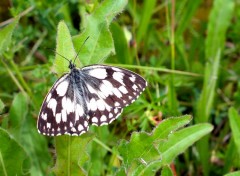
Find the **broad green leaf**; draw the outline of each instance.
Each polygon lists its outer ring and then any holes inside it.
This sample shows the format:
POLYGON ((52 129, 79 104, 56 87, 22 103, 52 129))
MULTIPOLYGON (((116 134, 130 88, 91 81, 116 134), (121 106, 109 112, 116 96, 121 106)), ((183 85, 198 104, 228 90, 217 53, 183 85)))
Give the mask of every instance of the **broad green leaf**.
POLYGON ((10 109, 9 118, 9 124, 11 133, 15 136, 16 139, 20 139, 21 132, 20 134, 20 132, 24 122, 27 114, 28 112, 28 102, 27 97, 22 93, 18 93, 14 98, 12 105, 10 109))
POLYGON ((225 176, 239 176, 240 175, 240 171, 234 171, 236 172, 232 172, 224 175, 225 176))
POLYGON ((84 45, 79 54, 79 57, 83 66, 91 64, 95 64, 103 62, 109 54, 114 53, 114 46, 112 37, 109 28, 110 23, 115 16, 122 11, 126 4, 127 4, 127 0, 122 0, 114 1, 110 0, 106 0, 100 4, 95 10, 92 14, 87 17, 85 29, 80 35, 74 36, 73 40, 76 50, 80 50, 79 49, 82 45, 83 44, 85 39, 89 36, 88 40, 84 45))
MULTIPOLYGON (((76 53, 74 49, 71 36, 67 26, 62 20, 61 22, 59 22, 57 30, 57 37, 56 44, 57 44, 56 48, 56 52, 60 54, 61 55, 56 54, 54 64, 54 68, 56 72, 60 75, 61 75, 65 72, 68 72, 69 70, 68 65, 69 67, 69 62, 65 59, 66 57, 69 60, 74 60, 75 56, 76 58, 76 53), (62 57, 60 55, 64 56, 65 57, 65 58, 62 57)), ((76 60, 77 62, 79 61, 77 60, 76 60)))
POLYGON ((65 135, 56 137, 55 139, 57 158, 55 166, 53 169, 54 173, 59 176, 63 176, 67 175, 70 176, 75 176, 86 175, 86 172, 83 167, 86 162, 89 158, 88 154, 86 152, 86 148, 88 143, 92 140, 94 136, 91 134, 84 134, 82 135, 77 137, 73 136, 69 136, 65 135))
POLYGON ((110 27, 111 32, 112 32, 114 43, 116 54, 116 56, 119 62, 122 64, 126 63, 131 64, 130 59, 130 55, 127 41, 122 28, 116 23, 112 23, 110 27))
POLYGON ((26 151, 31 158, 31 162, 32 164, 30 170, 30 174, 33 175, 37 175, 42 176, 49 175, 49 168, 52 164, 52 159, 49 152, 48 143, 47 138, 42 135, 38 133, 36 125, 36 119, 33 118, 32 115, 28 115, 24 122, 21 131, 20 129, 21 135, 21 145, 26 149, 28 149, 26 151))
POLYGON ((233 138, 231 138, 224 156, 225 156, 224 159, 225 165, 224 163, 223 173, 229 173, 227 172, 231 171, 232 167, 236 166, 237 168, 240 164, 240 157, 238 153, 238 147, 237 149, 234 141, 233 138))
POLYGON ((214 3, 213 8, 210 14, 207 32, 208 36, 207 35, 205 51, 207 61, 213 61, 218 51, 223 49, 225 42, 225 34, 229 26, 234 10, 234 0, 227 0, 229 1, 223 0, 215 0, 214 3))
POLYGON ((192 117, 186 115, 181 117, 175 117, 167 119, 157 126, 155 130, 150 134, 142 132, 138 133, 133 133, 131 137, 129 142, 123 140, 120 144, 118 149, 123 159, 124 166, 128 173, 131 173, 131 175, 151 175, 158 170, 164 165, 169 165, 178 155, 182 153, 190 146, 195 142, 207 134, 214 128, 209 124, 201 124, 185 128, 175 132, 180 128, 189 123, 192 117))
MULTIPOLYGON (((234 1, 232 0, 227 1, 223 0, 214 0, 213 8, 210 14, 207 32, 207 36, 205 46, 205 59, 207 62, 205 68, 205 73, 203 90, 200 97, 199 101, 197 103, 197 114, 195 119, 197 123, 204 122, 208 122, 208 121, 213 105, 214 96, 216 92, 216 86, 218 75, 218 71, 220 67, 220 62, 221 54, 224 48, 226 32, 228 28, 233 14, 234 6, 234 1)), ((209 137, 207 136, 200 140, 197 144, 198 151, 200 156, 200 161, 202 165, 203 169, 204 175, 209 175, 210 166, 209 161, 210 161, 209 156, 210 158, 209 141, 208 143, 209 137)))
POLYGON ((161 176, 173 176, 173 174, 171 168, 167 166, 164 166, 161 172, 161 176))
POLYGON ((47 144, 46 139, 37 132, 36 124, 36 120, 32 118, 32 115, 28 117, 28 102, 27 97, 22 93, 18 93, 15 97, 11 106, 9 116, 9 131, 15 138, 23 147, 29 149, 25 151, 27 152, 27 153, 31 158, 31 162, 32 164, 29 172, 33 175, 44 175, 46 174, 46 170, 49 165, 51 161, 49 153, 47 148, 47 144))
POLYGON ((170 164, 178 155, 182 153, 189 147, 194 143, 205 135, 211 132, 213 128, 212 125, 208 124, 198 124, 200 125, 195 125, 190 127, 184 128, 180 130, 169 135, 168 139, 163 141, 159 141, 159 150, 161 157, 159 160, 156 160, 148 163, 144 169, 142 170, 140 175, 148 175, 153 172, 158 170, 165 165, 170 165, 170 164))
POLYGON ((24 175, 25 172, 25 174, 28 172, 26 167, 24 165, 25 162, 29 162, 30 159, 27 154, 17 141, 5 130, 1 128, 0 129, 0 175, 3 176, 20 175, 24 175))
POLYGON ((142 39, 144 35, 146 35, 148 27, 149 27, 151 17, 153 14, 155 6, 157 1, 156 0, 152 0, 150 1, 144 1, 143 10, 142 8, 141 18, 138 30, 137 31, 137 43, 141 42, 142 39))
POLYGON ((173 133, 169 135, 168 140, 161 143, 160 142, 159 149, 160 153, 161 151, 161 156, 163 164, 170 164, 174 159, 176 157, 180 154, 184 152, 188 147, 192 145, 201 138, 205 135, 210 133, 211 132, 213 128, 212 125, 208 124, 199 124, 197 125, 191 126, 178 131, 173 133))
POLYGON ((239 157, 240 155, 240 116, 237 111, 237 110, 232 107, 229 110, 228 114, 230 123, 231 131, 232 131, 232 135, 236 148, 238 152, 239 157))
POLYGON ((12 23, 6 26, 2 29, 0 29, 0 54, 1 56, 4 52, 5 51, 7 50, 11 42, 12 35, 15 28, 18 22, 18 18, 16 18, 12 23))
MULTIPOLYGON (((189 26, 190 28, 193 17, 198 9, 202 1, 203 0, 196 0, 194 1, 176 1, 176 6, 179 6, 176 9, 176 20, 178 23, 178 27, 176 28, 176 32, 175 36, 181 36, 181 38, 183 33, 189 26), (184 5, 184 9, 182 8, 184 5)), ((177 41, 176 44, 178 44, 177 41)))
POLYGON ((4 104, 0 98, 0 114, 3 110, 5 105, 4 104))
POLYGON ((126 140, 121 141, 121 142, 118 149, 120 153, 123 158, 124 165, 128 168, 132 163, 135 159, 141 162, 148 162, 159 159, 160 158, 160 154, 158 150, 158 146, 161 141, 167 139, 169 134, 190 122, 191 118, 190 116, 184 116, 182 117, 168 118, 156 127, 152 134, 150 134, 143 132, 137 133, 133 133, 129 142, 125 141, 126 140))

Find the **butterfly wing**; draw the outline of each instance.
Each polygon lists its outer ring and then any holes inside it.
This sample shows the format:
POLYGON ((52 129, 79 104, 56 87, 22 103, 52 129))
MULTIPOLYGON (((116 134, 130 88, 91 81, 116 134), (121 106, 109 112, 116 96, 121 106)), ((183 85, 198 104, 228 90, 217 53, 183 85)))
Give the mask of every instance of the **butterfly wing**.
POLYGON ((79 102, 76 98, 76 93, 74 89, 74 86, 71 81, 69 74, 66 74, 57 80, 51 89, 48 93, 44 100, 39 114, 38 121, 38 130, 40 134, 51 136, 61 135, 65 134, 74 135, 80 135, 88 130, 88 121, 85 117, 84 109, 84 105, 79 102))
POLYGON ((86 132, 91 124, 99 126, 109 124, 121 114, 123 108, 135 101, 144 90, 148 83, 139 75, 126 69, 103 65, 92 65, 80 69, 72 68, 70 73, 64 75, 56 81, 44 100, 38 118, 38 129, 41 134, 52 136, 67 134, 72 135, 80 135, 86 132))
POLYGON ((139 75, 131 71, 124 69, 116 67, 103 65, 91 65, 81 69, 83 73, 91 76, 87 79, 96 81, 86 81, 86 86, 89 92, 89 97, 87 105, 89 110, 88 114, 89 116, 89 124, 95 125, 99 126, 109 124, 118 117, 121 113, 123 108, 135 101, 138 97, 144 90, 148 83, 139 75))

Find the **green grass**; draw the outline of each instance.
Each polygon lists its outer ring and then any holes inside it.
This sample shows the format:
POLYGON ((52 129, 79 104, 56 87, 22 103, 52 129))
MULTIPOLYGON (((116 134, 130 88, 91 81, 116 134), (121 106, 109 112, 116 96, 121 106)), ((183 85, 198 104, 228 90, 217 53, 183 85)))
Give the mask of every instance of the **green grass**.
POLYGON ((240 13, 239 3, 232 0, 215 0, 211 3, 199 0, 193 1, 184 0, 180 1, 171 0, 161 1, 129 1, 125 0, 113 1, 109 0, 99 1, 32 1, 14 0, 10 6, 2 5, 0 13, 0 157, 0 175, 95 175, 175 175, 235 175, 239 174, 240 164, 240 117, 239 113, 240 101, 240 64, 239 55, 240 47, 239 43, 240 13), (66 136, 48 137, 38 134, 36 125, 39 109, 46 94, 57 78, 69 70, 67 61, 46 48, 51 48, 68 59, 73 60, 88 35, 89 38, 80 51, 76 63, 79 68, 91 64, 103 63, 130 69, 142 75, 148 82, 148 87, 136 102, 125 108, 121 116, 108 126, 96 127, 91 127, 88 133, 77 137, 66 136))

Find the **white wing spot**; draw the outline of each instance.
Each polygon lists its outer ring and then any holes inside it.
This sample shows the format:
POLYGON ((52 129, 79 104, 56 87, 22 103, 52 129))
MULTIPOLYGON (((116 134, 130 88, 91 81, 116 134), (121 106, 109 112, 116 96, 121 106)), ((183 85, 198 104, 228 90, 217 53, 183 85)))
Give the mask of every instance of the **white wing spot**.
POLYGON ((83 116, 84 112, 83 107, 78 104, 77 105, 77 112, 79 116, 83 116))
POLYGON ((84 129, 82 125, 80 123, 78 126, 78 131, 82 131, 84 129))
POLYGON ((93 123, 98 123, 98 119, 95 117, 93 117, 92 120, 93 123))
POLYGON ((72 132, 76 132, 76 128, 74 127, 72 127, 71 130, 72 132))
POLYGON ((90 101, 89 106, 90 106, 89 109, 93 110, 91 111, 96 111, 97 107, 96 101, 93 97, 90 101))
POLYGON ((61 119, 61 113, 57 113, 56 116, 56 122, 59 123, 60 123, 61 119))
POLYGON ((113 114, 111 113, 109 113, 109 118, 112 118, 113 116, 113 114))
POLYGON ((135 82, 136 78, 135 75, 132 75, 129 79, 133 82, 135 82))
POLYGON ((119 102, 115 102, 114 105, 115 106, 120 106, 120 103, 119 102))
POLYGON ((105 115, 102 115, 100 119, 101 122, 105 122, 107 119, 105 115))
POLYGON ((65 108, 64 110, 63 108, 61 112, 62 116, 62 121, 65 122, 67 121, 67 116, 65 108))
POLYGON ((51 123, 47 123, 47 128, 51 128, 51 123))
POLYGON ((60 96, 64 96, 66 94, 68 87, 69 82, 68 81, 65 81, 61 82, 58 86, 57 84, 56 90, 58 95, 60 96))
POLYGON ((115 89, 114 87, 113 92, 119 99, 120 97, 121 99, 122 95, 118 89, 116 87, 115 89))
POLYGON ((70 98, 66 98, 66 104, 62 104, 64 105, 64 109, 66 109, 67 114, 69 114, 74 111, 74 104, 71 100, 70 98))
POLYGON ((113 85, 108 81, 106 80, 104 80, 102 81, 109 90, 112 90, 113 89, 113 85))
POLYGON ((43 112, 41 116, 43 120, 47 120, 47 113, 44 114, 43 112))
POLYGON ((114 110, 114 113, 117 113, 118 111, 118 109, 116 107, 114 110))
POLYGON ((132 87, 132 88, 136 91, 138 87, 134 84, 132 87))
POLYGON ((123 94, 127 94, 128 93, 127 89, 123 86, 120 86, 119 89, 123 94))
POLYGON ((106 69, 98 68, 94 69, 93 69, 89 71, 89 75, 90 75, 99 79, 104 79, 108 76, 107 75, 106 69))
POLYGON ((113 78, 120 83, 124 85, 125 85, 123 81, 123 75, 125 75, 121 72, 114 72, 113 74, 113 78))
POLYGON ((105 108, 105 104, 103 100, 102 99, 98 99, 100 100, 97 100, 97 108, 101 111, 103 111, 105 108))
POLYGON ((88 83, 87 86, 87 87, 91 94, 92 93, 96 93, 96 90, 92 88, 88 83))
POLYGON ((88 122, 86 121, 84 121, 84 126, 87 127, 88 127, 88 122))
POLYGON ((54 117, 55 115, 56 110, 57 102, 55 99, 51 98, 47 106, 48 108, 52 109, 53 113, 54 117))
MULTIPOLYGON (((104 97, 109 97, 107 96, 112 95, 112 88, 111 90, 112 85, 111 87, 106 86, 104 83, 100 85, 100 88, 101 92, 106 96, 104 97)), ((110 82, 110 84, 111 84, 111 83, 110 82)))

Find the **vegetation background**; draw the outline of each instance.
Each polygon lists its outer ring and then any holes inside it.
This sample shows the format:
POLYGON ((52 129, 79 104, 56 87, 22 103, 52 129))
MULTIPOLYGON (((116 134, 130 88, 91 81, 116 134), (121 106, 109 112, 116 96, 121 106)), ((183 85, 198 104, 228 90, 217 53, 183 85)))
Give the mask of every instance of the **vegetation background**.
POLYGON ((1 0, 0 7, 0 175, 8 176, 17 175, 133 175, 240 175, 240 117, 239 113, 240 97, 240 31, 240 1, 236 0, 183 0, 179 1, 171 0, 152 0, 148 1, 126 0, 115 1, 111 0, 100 1, 96 0, 43 1, 37 0, 1 0), (63 72, 68 71, 66 60, 45 49, 50 47, 71 60, 74 56, 87 36, 91 36, 80 53, 78 66, 100 63, 119 66, 130 69, 142 75, 148 82, 149 86, 136 102, 124 109, 121 117, 108 126, 92 127, 88 133, 78 137, 63 136, 57 137, 45 137, 37 132, 36 123, 39 110, 44 97, 54 82, 63 72))

